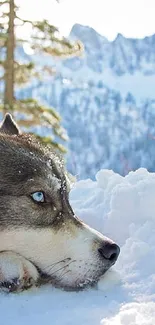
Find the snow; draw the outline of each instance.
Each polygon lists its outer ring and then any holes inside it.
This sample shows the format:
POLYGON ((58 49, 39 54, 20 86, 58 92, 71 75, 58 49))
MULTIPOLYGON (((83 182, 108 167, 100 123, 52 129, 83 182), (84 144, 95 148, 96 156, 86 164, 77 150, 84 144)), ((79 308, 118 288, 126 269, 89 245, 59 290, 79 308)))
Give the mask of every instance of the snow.
POLYGON ((155 304, 150 302, 151 303, 144 303, 140 304, 136 303, 131 303, 121 307, 120 311, 119 312, 116 316, 111 318, 110 320, 108 319, 102 320, 101 323, 103 325, 129 325, 127 324, 136 325, 152 325, 154 324, 155 316, 155 304))
POLYGON ((0 294, 0 306, 1 324, 12 325, 40 324, 53 325, 133 325, 155 325, 155 273, 155 202, 154 198, 155 188, 155 173, 150 173, 145 169, 141 168, 134 172, 130 172, 127 176, 123 177, 109 170, 101 170, 97 173, 95 182, 89 179, 77 182, 71 192, 70 199, 73 206, 78 216, 95 228, 116 241, 121 247, 121 253, 118 261, 114 267, 100 280, 96 288, 87 289, 81 292, 66 292, 62 290, 53 288, 49 284, 39 289, 34 288, 29 291, 18 294, 0 294))

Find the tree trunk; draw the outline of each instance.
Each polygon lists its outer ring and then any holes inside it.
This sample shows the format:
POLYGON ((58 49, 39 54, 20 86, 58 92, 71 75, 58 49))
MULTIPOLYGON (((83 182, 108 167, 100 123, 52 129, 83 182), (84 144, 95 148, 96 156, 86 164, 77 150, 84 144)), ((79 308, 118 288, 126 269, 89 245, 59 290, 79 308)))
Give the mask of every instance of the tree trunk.
POLYGON ((14 0, 10 0, 9 3, 9 11, 8 18, 9 16, 8 30, 7 37, 6 52, 5 71, 5 82, 4 101, 4 113, 9 112, 7 111, 12 111, 13 107, 14 97, 14 52, 15 42, 14 27, 15 11, 15 7, 14 0))

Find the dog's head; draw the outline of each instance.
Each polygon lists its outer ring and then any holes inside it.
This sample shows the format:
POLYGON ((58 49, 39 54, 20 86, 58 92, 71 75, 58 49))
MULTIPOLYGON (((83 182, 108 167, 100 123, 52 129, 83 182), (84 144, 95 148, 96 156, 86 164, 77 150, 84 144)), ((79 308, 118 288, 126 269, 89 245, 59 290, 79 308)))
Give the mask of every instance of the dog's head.
POLYGON ((41 276, 46 277, 57 286, 76 289, 96 282, 116 261, 119 254, 119 247, 111 240, 105 237, 85 224, 75 216, 69 202, 69 197, 70 183, 62 161, 57 155, 46 148, 44 148, 29 136, 20 134, 17 126, 14 122, 9 114, 7 114, 1 126, 0 133, 0 151, 1 155, 0 162, 0 250, 11 250, 19 253, 34 263, 40 271, 41 276))

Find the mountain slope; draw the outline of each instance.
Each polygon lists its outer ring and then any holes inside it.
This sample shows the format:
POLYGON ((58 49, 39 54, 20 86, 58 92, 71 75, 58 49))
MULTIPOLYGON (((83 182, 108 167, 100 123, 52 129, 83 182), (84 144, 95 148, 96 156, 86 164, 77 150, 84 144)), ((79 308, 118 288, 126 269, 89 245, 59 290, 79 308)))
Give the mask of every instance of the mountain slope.
POLYGON ((155 72, 155 35, 141 39, 125 39, 120 33, 112 43, 91 28, 76 24, 72 29, 70 37, 81 39, 85 47, 85 52, 82 57, 69 59, 62 62, 54 60, 46 56, 42 57, 33 57, 33 59, 41 64, 48 64, 56 67, 57 73, 56 77, 44 77, 42 81, 38 83, 34 82, 25 89, 21 89, 17 92, 20 97, 33 96, 46 104, 56 107, 62 116, 63 120, 63 126, 66 127, 70 140, 68 144, 69 151, 68 158, 68 166, 70 170, 81 178, 90 177, 94 177, 97 170, 104 167, 109 168, 124 175, 131 169, 135 169, 142 166, 147 168, 151 171, 155 170, 155 163, 154 158, 155 154, 154 129, 155 102, 154 98, 155 72))

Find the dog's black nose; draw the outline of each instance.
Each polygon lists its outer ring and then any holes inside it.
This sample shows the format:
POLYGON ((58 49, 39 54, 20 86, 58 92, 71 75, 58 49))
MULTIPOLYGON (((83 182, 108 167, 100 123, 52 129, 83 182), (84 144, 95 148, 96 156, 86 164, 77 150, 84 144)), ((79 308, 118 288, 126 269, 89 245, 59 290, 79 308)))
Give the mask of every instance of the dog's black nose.
POLYGON ((98 249, 99 252, 101 256, 107 260, 109 260, 111 262, 115 262, 117 259, 119 255, 120 251, 120 249, 118 245, 114 243, 106 242, 108 243, 104 243, 104 245, 98 249))

